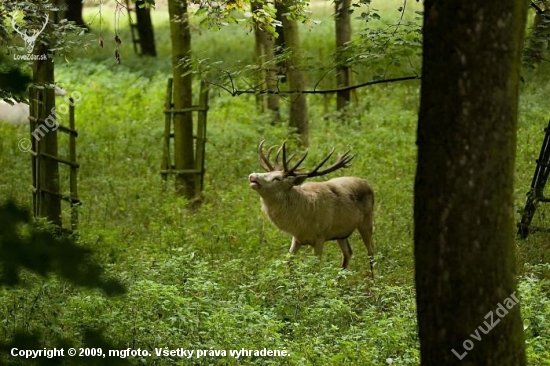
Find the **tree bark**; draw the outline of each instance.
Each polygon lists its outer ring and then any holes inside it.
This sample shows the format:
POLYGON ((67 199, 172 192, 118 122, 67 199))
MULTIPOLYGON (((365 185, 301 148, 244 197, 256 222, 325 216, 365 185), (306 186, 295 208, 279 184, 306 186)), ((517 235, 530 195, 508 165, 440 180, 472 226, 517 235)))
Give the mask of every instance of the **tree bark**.
POLYGON ((142 55, 146 55, 156 57, 156 50, 154 34, 154 29, 152 23, 150 11, 150 7, 148 6, 142 7, 144 0, 135 1, 135 7, 138 33, 141 50, 142 55))
MULTIPOLYGON (((262 68, 264 51, 263 53, 263 39, 261 25, 256 23, 254 25, 254 34, 255 42, 254 57, 259 70, 256 79, 256 85, 262 85, 265 78, 265 70, 262 68)), ((255 94, 256 102, 256 106, 259 111, 263 113, 265 108, 264 98, 260 93, 255 94)), ((252 14, 263 8, 263 2, 251 0, 251 6, 252 14)))
MULTIPOLYGON (((297 91, 305 90, 305 80, 303 72, 301 69, 302 65, 301 49, 298 26, 296 21, 288 18, 290 16, 282 15, 283 31, 285 35, 285 41, 288 54, 286 65, 286 73, 288 81, 288 86, 290 90, 297 91)), ((298 93, 289 95, 290 105, 289 126, 297 128, 297 132, 301 135, 302 144, 308 147, 308 115, 306 94, 298 93)), ((286 14, 291 13, 288 2, 284 1, 277 9, 277 13, 286 14)))
POLYGON ((67 5, 64 16, 67 20, 72 21, 78 26, 89 29, 88 25, 84 21, 82 16, 83 6, 82 0, 65 0, 65 4, 67 5))
MULTIPOLYGON (((264 30, 262 33, 262 41, 265 60, 269 65, 265 73, 267 89, 271 91, 278 91, 278 79, 276 66, 271 61, 275 60, 274 46, 275 42, 273 36, 264 30)), ((267 107, 272 113, 272 119, 274 123, 280 120, 280 98, 278 94, 267 94, 267 107)))
MULTIPOLYGON (((351 6, 351 0, 335 0, 335 20, 336 42, 336 59, 337 63, 336 76, 336 80, 337 88, 348 87, 350 84, 350 70, 345 61, 347 57, 344 48, 347 43, 351 41, 351 23, 349 10, 351 6)), ((351 91, 347 90, 337 92, 337 110, 341 110, 347 106, 351 99, 351 91)))
MULTIPOLYGON (((174 109, 179 110, 192 107, 192 77, 190 67, 186 62, 180 64, 181 60, 190 57, 191 49, 191 35, 189 27, 188 17, 187 2, 180 0, 172 0, 168 1, 170 22, 172 47, 173 90, 174 109)), ((176 174, 176 193, 182 195, 189 199, 195 198, 195 183, 196 176, 192 174, 181 172, 185 170, 191 170, 195 168, 194 159, 193 120, 191 111, 183 113, 175 113, 173 118, 174 132, 175 166, 176 170, 180 172, 176 174)))
MULTIPOLYGON (((36 173, 40 176, 32 178, 39 179, 41 186, 38 192, 39 198, 38 206, 35 212, 38 216, 43 217, 58 227, 62 227, 61 212, 61 197, 57 194, 60 190, 59 175, 59 165, 56 160, 46 157, 45 154, 55 157, 58 155, 58 143, 57 128, 46 127, 44 135, 36 142, 39 147, 39 155, 36 159, 40 159, 40 169, 36 173)), ((50 44, 54 44, 54 34, 51 23, 56 23, 59 17, 57 12, 50 12, 49 23, 34 45, 33 54, 37 56, 35 61, 33 61, 33 83, 41 85, 50 84, 54 84, 54 63, 52 59, 55 56, 49 50, 50 44), (44 60, 43 56, 48 56, 44 60)), ((51 125, 56 117, 55 113, 50 113, 55 107, 55 95, 53 89, 44 89, 44 105, 39 107, 39 115, 34 117, 38 118, 40 124, 45 124, 45 119, 51 119, 47 122, 51 125)), ((55 1, 53 5, 58 5, 55 1)))
MULTIPOLYGON (((274 56, 280 56, 283 54, 286 47, 284 28, 284 26, 277 29, 278 36, 274 39, 274 56)), ((276 74, 280 77, 281 83, 286 83, 286 63, 284 60, 280 60, 277 65, 278 69, 276 74)), ((282 1, 275 1, 274 4, 276 11, 276 20, 282 24, 283 22, 283 15, 285 8, 282 3, 282 1)))
POLYGON ((418 321, 421 350, 421 365, 508 365, 525 365, 526 361, 519 304, 512 306, 502 318, 496 310, 511 295, 519 297, 516 289, 514 239, 515 233, 513 195, 520 61, 528 2, 514 0, 450 1, 425 0, 423 67, 417 143, 418 147, 418 163, 415 185, 414 211, 415 231, 415 257, 418 321))
MULTIPOLYGON (((277 91, 277 69, 272 63, 275 57, 274 50, 274 40, 272 35, 263 29, 260 24, 256 24, 254 29, 255 33, 255 55, 260 71, 258 79, 258 85, 265 85, 261 89, 265 89, 273 91, 277 91), (268 64, 267 68, 263 67, 268 64)), ((279 116, 280 102, 278 94, 268 94, 263 96, 257 94, 257 102, 262 112, 264 109, 267 101, 267 107, 272 113, 273 122, 279 121, 279 116)), ((255 1, 251 1, 251 7, 253 12, 262 9, 263 5, 261 2, 255 1)))

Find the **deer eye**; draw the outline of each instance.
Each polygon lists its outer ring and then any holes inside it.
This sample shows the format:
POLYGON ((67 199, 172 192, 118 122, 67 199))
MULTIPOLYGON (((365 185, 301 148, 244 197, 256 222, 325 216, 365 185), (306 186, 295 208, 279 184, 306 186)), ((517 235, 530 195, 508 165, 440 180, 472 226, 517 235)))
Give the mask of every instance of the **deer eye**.
POLYGON ((281 181, 281 177, 277 176, 273 178, 273 181, 281 181))

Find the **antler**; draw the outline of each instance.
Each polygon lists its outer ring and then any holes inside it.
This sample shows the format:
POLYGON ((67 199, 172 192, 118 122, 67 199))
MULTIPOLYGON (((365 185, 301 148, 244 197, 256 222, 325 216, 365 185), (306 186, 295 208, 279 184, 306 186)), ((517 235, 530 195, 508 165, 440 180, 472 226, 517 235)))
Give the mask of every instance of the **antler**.
POLYGON ((290 158, 287 160, 285 159, 286 155, 286 140, 283 144, 283 160, 285 164, 284 166, 285 176, 297 175, 295 173, 295 172, 297 168, 301 165, 306 158, 308 154, 308 150, 307 148, 304 154, 292 168, 288 169, 287 164, 294 158, 295 154, 292 154, 290 158))
POLYGON ((291 154, 287 160, 286 143, 286 139, 282 144, 277 151, 274 162, 270 162, 269 158, 275 146, 270 147, 267 152, 267 157, 263 151, 263 146, 266 140, 262 140, 259 145, 258 149, 260 166, 268 172, 279 170, 282 170, 285 176, 315 177, 325 175, 342 168, 346 168, 349 167, 354 156, 350 154, 350 150, 339 156, 336 162, 328 167, 320 171, 319 170, 331 157, 335 150, 334 147, 326 157, 311 170, 306 173, 297 173, 296 171, 305 160, 308 154, 308 150, 307 149, 300 159, 290 169, 288 165, 297 154, 291 154), (282 153, 282 168, 279 162, 279 158, 282 153))
POLYGON ((263 146, 266 140, 262 140, 258 148, 260 166, 265 170, 268 172, 276 170, 269 160, 269 157, 276 146, 273 146, 269 148, 267 153, 267 157, 264 155, 263 150, 263 146))
POLYGON ((336 149, 333 148, 325 158, 311 170, 307 173, 299 174, 299 176, 305 176, 309 178, 313 177, 322 176, 330 173, 339 169, 345 168, 349 167, 354 156, 350 154, 350 149, 343 154, 339 156, 336 162, 323 170, 319 171, 319 170, 329 159, 332 155, 336 149))
POLYGON ((297 163, 289 169, 288 164, 292 161, 296 154, 292 154, 287 159, 286 146, 286 139, 282 144, 277 151, 275 158, 273 163, 269 159, 273 149, 277 147, 276 145, 269 148, 267 152, 267 157, 263 151, 263 146, 266 140, 262 140, 258 148, 260 166, 268 172, 274 171, 278 171, 282 170, 285 174, 285 176, 294 175, 294 172, 305 159, 308 153, 307 150, 297 163), (282 152, 282 167, 278 160, 282 152))

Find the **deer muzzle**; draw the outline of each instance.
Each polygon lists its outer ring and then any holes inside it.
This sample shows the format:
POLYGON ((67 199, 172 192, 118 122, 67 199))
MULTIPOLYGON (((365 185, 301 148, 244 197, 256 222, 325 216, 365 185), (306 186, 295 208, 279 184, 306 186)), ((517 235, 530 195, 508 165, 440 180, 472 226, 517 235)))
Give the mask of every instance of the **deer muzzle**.
POLYGON ((259 189, 260 187, 260 186, 259 182, 257 178, 257 174, 255 173, 253 173, 249 175, 249 179, 250 187, 253 189, 259 189))

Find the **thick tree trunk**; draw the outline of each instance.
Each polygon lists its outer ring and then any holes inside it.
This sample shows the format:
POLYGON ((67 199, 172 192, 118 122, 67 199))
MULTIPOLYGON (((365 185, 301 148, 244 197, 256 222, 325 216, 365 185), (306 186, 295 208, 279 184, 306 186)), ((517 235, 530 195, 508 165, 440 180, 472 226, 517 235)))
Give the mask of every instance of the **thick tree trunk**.
POLYGON ((141 50, 142 55, 146 55, 156 57, 156 48, 155 44, 154 31, 151 18, 150 10, 150 6, 142 7, 145 1, 141 0, 135 1, 135 7, 137 22, 137 27, 141 50))
POLYGON ((415 258, 418 319, 422 366, 479 365, 526 365, 522 324, 515 277, 513 184, 514 176, 520 61, 528 2, 514 0, 450 1, 425 0, 423 66, 418 132, 418 163, 415 186, 415 258))
MULTIPOLYGON (((336 59, 338 65, 336 71, 336 80, 337 88, 350 86, 350 68, 345 64, 346 56, 344 50, 345 44, 351 41, 351 23, 349 10, 351 6, 351 0, 335 0, 335 20, 336 42, 336 59)), ((341 110, 347 106, 351 99, 349 90, 337 92, 337 110, 341 110)))
POLYGON ((87 29, 90 28, 85 23, 82 16, 83 6, 82 0, 65 0, 65 4, 67 5, 64 16, 67 20, 72 21, 76 24, 75 25, 83 27, 87 29))
MULTIPOLYGON (((291 91, 300 91, 305 90, 305 80, 303 72, 301 69, 302 65, 301 48, 297 22, 283 15, 282 20, 286 46, 289 53, 286 65, 286 73, 288 81, 288 86, 291 91)), ((308 146, 308 115, 306 94, 297 93, 289 95, 290 105, 290 117, 289 126, 297 128, 297 132, 301 135, 301 139, 304 146, 308 146)), ((281 11, 282 14, 290 13, 290 7, 285 3, 277 8, 277 12, 281 11)))
MULTIPOLYGON (((192 107, 192 78, 189 67, 184 63, 180 65, 181 60, 190 57, 191 47, 191 35, 189 27, 187 5, 186 1, 178 0, 170 0, 168 4, 169 8, 172 47, 173 89, 174 109, 179 110, 192 107), (187 75, 182 76, 186 71, 187 75)), ((176 175, 176 192, 190 199, 194 198, 198 192, 195 192, 195 175, 183 172, 186 170, 191 170, 195 169, 194 158, 193 121, 191 112, 176 113, 173 120, 174 126, 175 167, 180 173, 176 175)))

